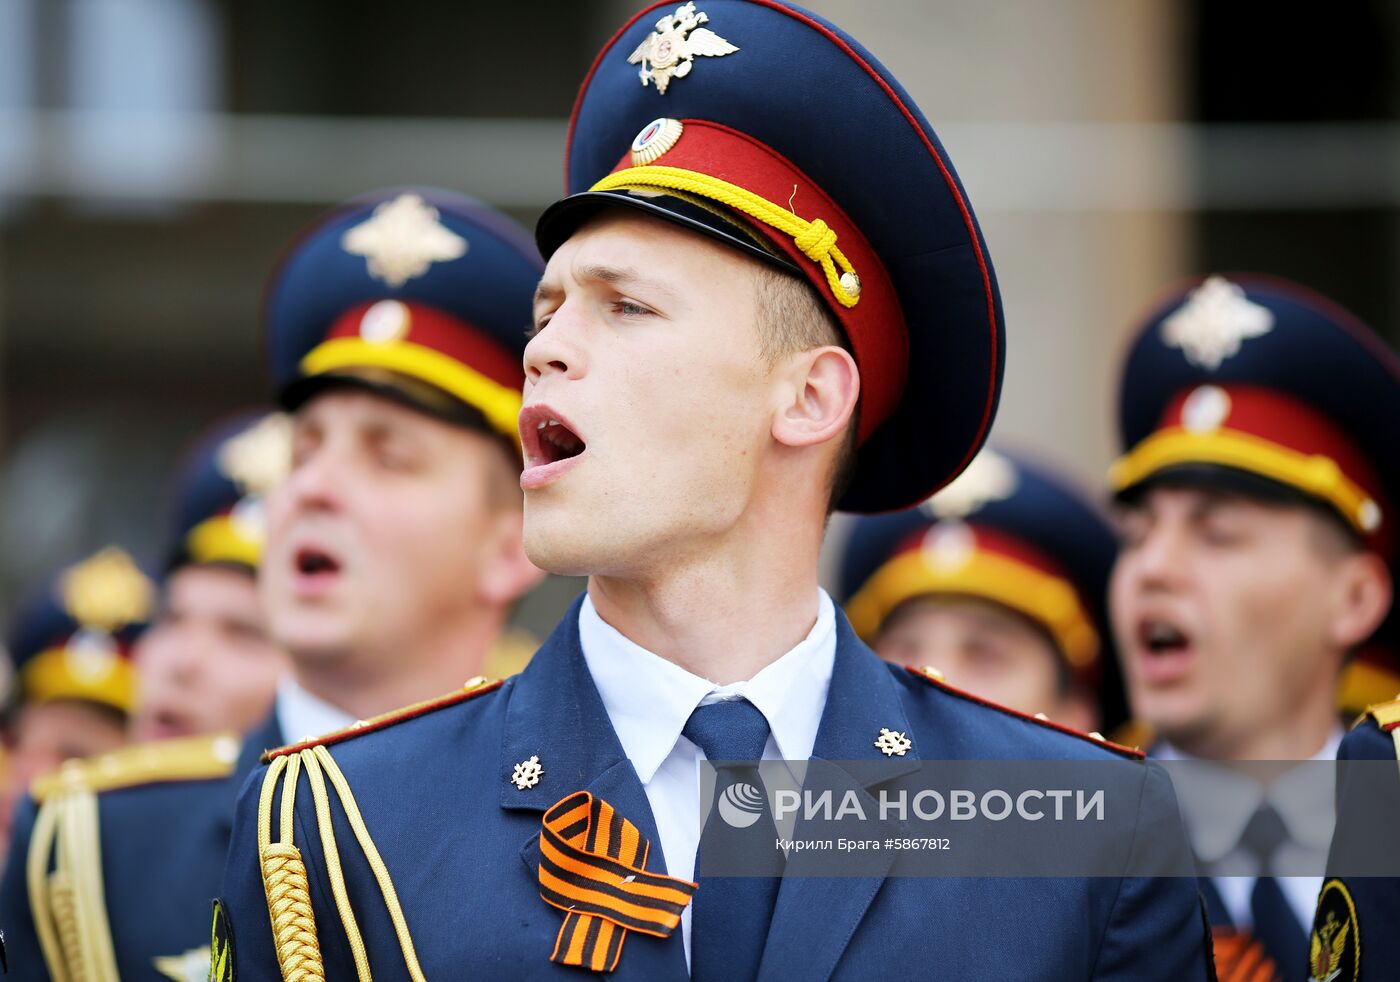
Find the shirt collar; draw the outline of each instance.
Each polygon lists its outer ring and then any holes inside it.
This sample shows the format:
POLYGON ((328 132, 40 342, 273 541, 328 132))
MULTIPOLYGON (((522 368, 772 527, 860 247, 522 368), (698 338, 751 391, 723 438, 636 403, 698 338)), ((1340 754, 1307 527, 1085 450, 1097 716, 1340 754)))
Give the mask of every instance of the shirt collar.
MULTIPOLYGON (((1218 862, 1238 846, 1247 823, 1265 799, 1277 810, 1292 841, 1309 848, 1327 847, 1332 831, 1335 770, 1330 767, 1299 767, 1278 777, 1266 791, 1225 768, 1210 766, 1210 762, 1188 755, 1166 742, 1155 755, 1159 760, 1192 762, 1190 769, 1178 776, 1176 787, 1193 850, 1202 863, 1218 862)), ((1333 761, 1343 734, 1337 727, 1310 762, 1333 761)))
POLYGON ((811 631, 803 641, 747 681, 721 686, 695 675, 632 642, 603 620, 587 596, 579 611, 579 636, 584 658, 623 749, 632 762, 643 785, 647 784, 673 749, 691 713, 699 704, 744 697, 764 714, 781 758, 805 761, 811 757, 834 666, 836 642, 834 605, 825 591, 819 590, 818 616, 811 631))
POLYGON ((275 708, 276 719, 284 739, 293 742, 297 742, 330 733, 345 728, 354 722, 354 717, 302 688, 288 672, 278 680, 275 708))

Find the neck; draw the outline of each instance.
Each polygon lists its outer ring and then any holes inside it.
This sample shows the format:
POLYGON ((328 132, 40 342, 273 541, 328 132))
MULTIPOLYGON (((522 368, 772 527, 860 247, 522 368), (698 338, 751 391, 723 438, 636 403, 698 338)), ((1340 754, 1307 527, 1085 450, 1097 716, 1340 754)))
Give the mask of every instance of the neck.
POLYGON ((636 644, 699 676, 721 685, 747 680, 801 642, 814 627, 818 611, 818 555, 821 536, 789 519, 785 521, 758 520, 742 523, 701 554, 688 557, 668 553, 665 561, 637 576, 592 576, 589 581, 589 595, 601 618, 636 644))
POLYGON ((1203 734, 1172 741, 1180 750, 1195 757, 1217 760, 1301 761, 1310 759, 1321 752, 1338 727, 1335 685, 1320 685, 1303 704, 1265 725, 1217 734, 1203 734))
POLYGON ((328 658, 323 651, 313 658, 294 657, 294 673, 299 685, 308 692, 361 720, 454 691, 481 672, 487 656, 504 627, 504 611, 474 618, 426 636, 396 644, 357 647, 328 658))

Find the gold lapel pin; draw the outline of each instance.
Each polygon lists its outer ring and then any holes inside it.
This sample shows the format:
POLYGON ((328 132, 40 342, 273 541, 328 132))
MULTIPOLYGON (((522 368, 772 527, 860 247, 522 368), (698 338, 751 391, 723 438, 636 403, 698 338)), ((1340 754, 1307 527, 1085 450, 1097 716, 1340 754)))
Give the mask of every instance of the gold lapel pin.
POLYGON ((881 728, 879 736, 874 742, 874 746, 880 750, 887 756, 904 756, 911 747, 912 743, 903 732, 898 732, 885 728, 881 728))
POLYGON ((515 765, 511 780, 517 789, 523 791, 535 787, 539 782, 543 773, 543 768, 537 755, 533 755, 529 758, 515 765))

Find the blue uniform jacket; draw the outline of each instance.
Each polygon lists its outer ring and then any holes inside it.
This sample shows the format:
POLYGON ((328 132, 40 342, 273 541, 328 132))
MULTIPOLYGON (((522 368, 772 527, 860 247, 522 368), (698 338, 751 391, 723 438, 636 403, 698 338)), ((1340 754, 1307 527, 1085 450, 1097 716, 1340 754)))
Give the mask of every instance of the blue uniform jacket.
MULTIPOLYGON (((1395 930, 1400 923, 1400 878, 1376 876, 1348 876, 1324 881, 1310 943, 1309 974, 1318 978, 1377 980, 1396 978, 1400 971, 1400 937, 1395 930), (1346 934, 1337 934, 1336 925, 1347 926, 1346 934)), ((1353 775, 1354 787, 1349 786, 1347 770, 1339 770, 1338 819, 1330 858, 1335 861, 1343 850, 1355 850, 1355 838, 1374 835, 1376 818, 1388 823, 1392 834, 1400 807, 1400 782, 1388 787, 1370 787, 1372 782, 1353 775), (1366 831, 1358 834, 1352 823, 1364 823, 1366 831)), ((1398 753, 1392 736, 1381 729, 1375 718, 1368 716, 1345 736, 1338 751, 1338 761, 1395 761, 1398 753)), ((1357 860, 1353 858, 1347 865, 1355 866, 1357 860)))
MULTIPOLYGON (((578 638, 577 603, 522 674, 486 693, 329 746, 397 890, 422 969, 428 979, 580 979, 580 971, 550 962, 563 914, 540 899, 537 876, 541 814, 565 795, 584 789, 610 803, 654 844, 657 836, 644 789, 625 757, 584 662, 578 638), (545 771, 538 786, 522 792, 510 781, 515 765, 537 755, 545 771)), ((782 884, 758 978, 766 980, 950 978, 969 980, 1189 980, 1209 977, 1208 937, 1194 879, 1062 878, 1014 879, 870 878, 788 878, 782 884)), ((907 733, 923 759, 1096 759, 1112 755, 1093 743, 969 700, 878 660, 838 613, 838 644, 829 695, 815 743, 814 758, 859 762, 881 757, 871 740, 880 726, 907 733)), ((242 789, 221 897, 229 918, 237 979, 276 979, 277 963, 255 843, 261 773, 253 775, 242 789)), ((377 982, 409 978, 384 899, 335 795, 331 795, 334 835, 351 902, 377 982)), ((334 898, 311 794, 304 776, 298 783, 294 836, 306 864, 326 978, 354 979, 354 963, 334 898)), ((679 928, 665 940, 629 931, 613 979, 650 981, 689 978, 679 928)), ((664 869, 661 848, 655 844, 647 869, 664 869)))
MULTIPOLYGON (((216 894, 228 847, 237 790, 257 765, 262 751, 284 742, 273 714, 244 740, 233 772, 224 779, 154 783, 104 791, 98 795, 103 886, 118 968, 123 982, 194 977, 164 972, 156 966, 156 959, 177 958, 210 945, 211 900, 216 894)), ((0 929, 4 929, 9 965, 7 980, 49 980, 35 930, 25 876, 25 862, 37 809, 33 798, 26 797, 16 818, 14 836, 0 891, 0 929)), ((199 958, 191 956, 184 964, 195 973, 199 958)))

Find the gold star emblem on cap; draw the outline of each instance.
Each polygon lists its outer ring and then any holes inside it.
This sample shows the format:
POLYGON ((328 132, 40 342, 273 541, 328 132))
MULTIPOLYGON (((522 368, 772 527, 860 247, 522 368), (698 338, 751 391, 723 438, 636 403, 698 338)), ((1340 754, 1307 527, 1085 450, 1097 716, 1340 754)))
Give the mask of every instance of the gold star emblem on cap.
POLYGON ((275 488, 290 473, 292 426, 290 417, 282 413, 271 413, 252 426, 225 442, 218 452, 217 463, 220 472, 236 484, 244 494, 262 494, 275 488))
POLYGON ((1166 346, 1180 348, 1188 361, 1208 370, 1214 371, 1228 358, 1238 353, 1243 341, 1267 334, 1273 328, 1274 316, 1269 309, 1248 299, 1243 288, 1219 276, 1211 276, 1191 292, 1183 304, 1161 323, 1161 337, 1166 346))
POLYGON ((153 585, 127 553, 117 547, 108 547, 64 573, 59 586, 62 604, 66 612, 81 625, 101 631, 112 632, 127 624, 143 621, 149 616, 154 598, 153 585))
POLYGON ((912 743, 903 732, 893 731, 887 728, 880 728, 879 735, 873 744, 887 756, 903 756, 912 748, 912 743))
POLYGON ((682 78, 690 74, 695 56, 722 57, 740 49, 701 24, 709 22, 707 13, 696 11, 694 2, 688 2, 658 20, 654 32, 647 36, 628 58, 629 64, 640 64, 639 77, 644 88, 654 81, 659 94, 664 94, 673 78, 682 78))
POLYGON ((377 206, 369 219, 347 230, 340 243, 346 252, 366 257, 369 274, 395 288, 428 272, 433 263, 458 259, 467 252, 468 241, 439 222, 439 212, 416 193, 406 193, 377 206))
POLYGON ((517 789, 523 791, 535 787, 539 782, 543 773, 543 768, 537 755, 533 755, 529 758, 515 765, 511 780, 517 789))
POLYGON ((920 506, 935 519, 963 518, 976 512, 989 503, 1007 499, 1015 492, 1018 484, 1018 475, 1015 465, 1007 458, 988 447, 982 451, 955 480, 920 506))

